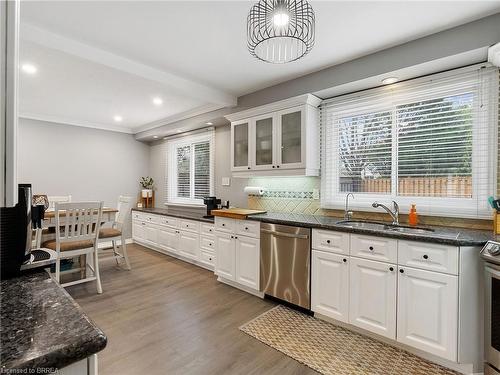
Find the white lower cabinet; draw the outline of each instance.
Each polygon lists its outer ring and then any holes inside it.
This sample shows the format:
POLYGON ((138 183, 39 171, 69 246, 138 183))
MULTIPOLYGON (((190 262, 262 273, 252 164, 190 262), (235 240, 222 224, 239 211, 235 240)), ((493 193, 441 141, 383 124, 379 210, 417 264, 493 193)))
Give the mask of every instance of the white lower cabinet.
POLYGON ((253 238, 242 236, 237 236, 235 244, 236 244, 236 282, 256 290, 259 290, 260 270, 260 242, 258 238, 253 238))
POLYGON ((179 241, 178 252, 181 256, 192 259, 198 259, 199 255, 199 234, 194 232, 189 232, 181 230, 179 234, 179 241))
POLYGON ((458 305, 458 277, 456 276, 404 267, 400 267, 398 285, 398 318, 397 341, 453 361, 457 361, 458 305))
POLYGON ((349 323, 386 337, 396 339, 396 301, 397 275, 396 266, 386 263, 350 257, 350 280, 349 295, 350 299, 349 310, 349 323))
POLYGON ((155 245, 157 242, 157 229, 156 225, 152 224, 150 224, 145 226, 144 227, 144 240, 148 243, 155 245))
POLYGON ((240 286, 247 290, 252 292, 260 290, 260 231, 253 225, 245 225, 246 221, 217 217, 215 219, 216 237, 215 272, 221 281, 225 280, 234 282, 234 286, 240 286), (240 235, 242 231, 246 235, 240 235), (248 227, 248 230, 243 229, 248 227))
POLYGON ((142 242, 145 240, 145 225, 147 224, 140 221, 136 221, 134 220, 132 224, 132 235, 133 239, 142 242))
POLYGON ((236 280, 236 258, 235 243, 234 236, 229 234, 217 233, 216 238, 216 263, 215 270, 216 274, 229 280, 234 281, 236 280))
POLYGON ((166 227, 158 227, 158 246, 165 250, 173 253, 177 253, 179 244, 179 237, 177 229, 166 227))
POLYGON ((312 250, 312 268, 311 307, 313 311, 338 320, 344 322, 348 322, 349 300, 349 257, 344 255, 339 255, 320 251, 312 250))

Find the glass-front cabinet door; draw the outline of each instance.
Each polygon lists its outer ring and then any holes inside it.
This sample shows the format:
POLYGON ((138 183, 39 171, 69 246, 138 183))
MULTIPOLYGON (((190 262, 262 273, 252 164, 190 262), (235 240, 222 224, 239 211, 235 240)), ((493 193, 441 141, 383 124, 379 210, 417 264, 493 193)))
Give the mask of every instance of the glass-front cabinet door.
POLYGON ((267 169, 275 167, 274 147, 275 137, 276 133, 274 129, 275 125, 275 120, 273 115, 266 115, 254 118, 253 139, 254 143, 253 151, 254 169, 267 169))
POLYGON ((250 121, 240 121, 232 124, 231 133, 232 138, 233 142, 233 147, 231 151, 232 167, 232 171, 241 171, 250 169, 250 156, 249 147, 250 121))
POLYGON ((296 108, 278 112, 279 132, 279 141, 278 160, 277 162, 280 166, 280 168, 302 168, 305 164, 305 133, 304 108, 296 108))

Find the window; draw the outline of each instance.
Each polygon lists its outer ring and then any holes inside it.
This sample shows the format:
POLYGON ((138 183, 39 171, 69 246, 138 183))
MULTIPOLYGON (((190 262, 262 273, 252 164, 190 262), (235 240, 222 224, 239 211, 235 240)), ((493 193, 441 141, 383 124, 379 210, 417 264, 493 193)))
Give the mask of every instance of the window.
POLYGON ((491 213, 487 205, 487 197, 495 191, 496 171, 496 146, 494 142, 498 120, 496 116, 498 75, 498 70, 490 68, 474 69, 466 72, 442 74, 335 98, 324 102, 321 108, 322 142, 322 208, 343 208, 345 195, 351 191, 356 196, 352 202, 356 208, 369 210, 371 202, 396 200, 406 212, 412 203, 416 203, 418 211, 425 214, 456 215, 471 217, 489 217, 491 213))
POLYGON ((213 156, 214 144, 214 130, 210 129, 207 134, 188 136, 173 139, 167 142, 167 152, 168 168, 167 175, 168 197, 168 203, 193 204, 203 204, 202 198, 213 194, 213 180, 214 160, 213 156))

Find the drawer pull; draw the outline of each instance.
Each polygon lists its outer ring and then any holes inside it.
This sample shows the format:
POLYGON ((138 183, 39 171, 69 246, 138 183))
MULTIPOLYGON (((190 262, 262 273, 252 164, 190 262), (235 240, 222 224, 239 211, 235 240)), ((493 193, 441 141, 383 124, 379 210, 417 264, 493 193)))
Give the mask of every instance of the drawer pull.
POLYGON ((209 229, 209 232, 212 232, 212 229, 209 229))
POLYGON ((231 236, 232 240, 234 237, 235 236, 231 236))
POLYGON ((423 254, 423 258, 427 260, 429 257, 426 253, 424 256, 423 254))
POLYGON ((238 239, 238 237, 236 236, 233 238, 238 239))
POLYGON ((212 243, 209 243, 209 246, 212 246, 212 243))
POLYGON ((395 270, 393 269, 395 268, 391 267, 389 269, 391 272, 395 270))
POLYGON ((248 230, 248 227, 245 227, 245 230, 248 230))
POLYGON ((344 257, 343 262, 346 263, 347 261, 346 257, 345 259, 344 257))
POLYGON ((371 251, 373 251, 374 250, 373 246, 370 246, 369 249, 371 251))
POLYGON ((404 273, 404 269, 400 269, 399 271, 400 273, 404 273))
POLYGON ((326 242, 327 244, 331 244, 329 243, 332 241, 328 240, 326 242))
POLYGON ((223 222, 222 224, 223 228, 225 225, 223 222))

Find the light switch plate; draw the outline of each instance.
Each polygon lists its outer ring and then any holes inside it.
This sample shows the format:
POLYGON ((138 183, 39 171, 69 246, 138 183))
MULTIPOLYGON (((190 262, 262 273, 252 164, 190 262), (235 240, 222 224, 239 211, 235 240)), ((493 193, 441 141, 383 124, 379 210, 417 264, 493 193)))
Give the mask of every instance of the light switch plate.
POLYGON ((230 177, 222 177, 222 186, 230 186, 230 177))

